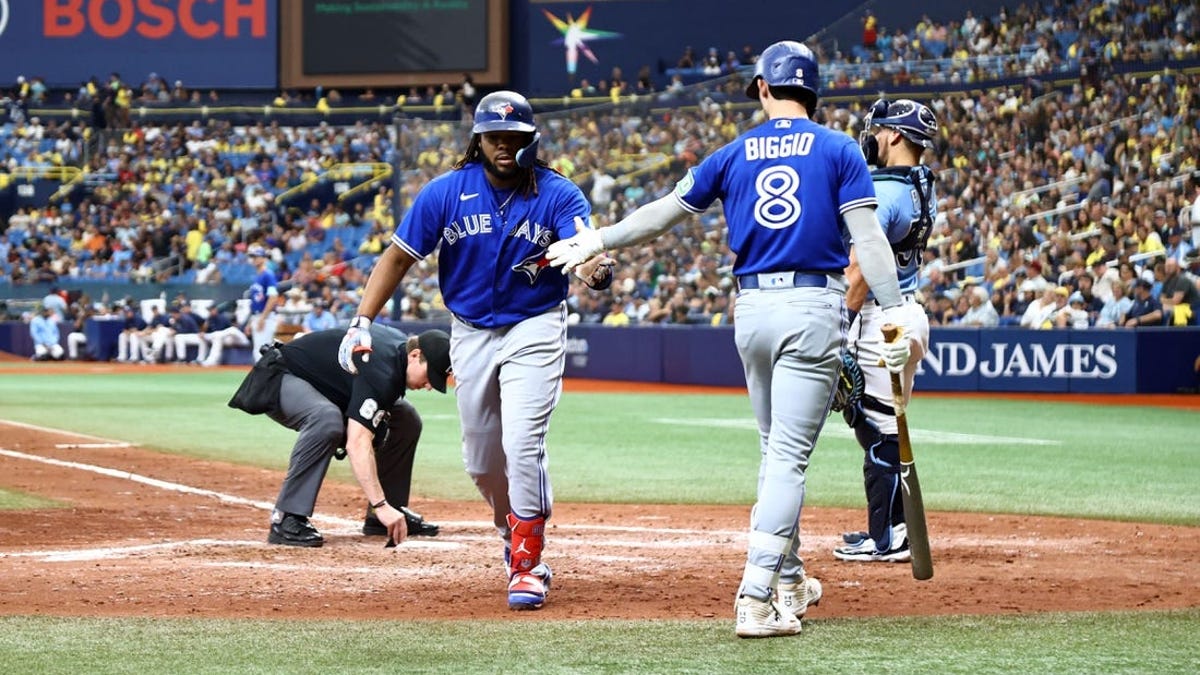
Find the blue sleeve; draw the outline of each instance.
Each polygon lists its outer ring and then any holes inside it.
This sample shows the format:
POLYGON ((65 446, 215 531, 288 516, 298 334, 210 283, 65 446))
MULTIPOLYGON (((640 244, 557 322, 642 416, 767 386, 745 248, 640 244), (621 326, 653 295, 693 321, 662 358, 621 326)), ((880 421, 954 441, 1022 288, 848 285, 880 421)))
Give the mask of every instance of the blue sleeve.
POLYGON ((687 173, 676 185, 674 193, 681 206, 690 212, 701 213, 710 207, 712 203, 724 195, 723 178, 726 174, 726 167, 733 143, 719 149, 696 166, 689 169, 687 173))
POLYGON ((419 192, 411 208, 407 211, 392 237, 391 241, 417 260, 422 260, 434 251, 440 240, 440 227, 446 220, 445 215, 444 182, 435 179, 419 192))
POLYGON ((581 218, 585 224, 590 227, 590 204, 581 191, 576 185, 568 180, 563 179, 559 197, 556 203, 556 208, 551 212, 554 218, 553 227, 559 239, 567 239, 576 233, 575 217, 581 218))
POLYGON ((837 149, 835 160, 836 170, 838 178, 838 197, 839 213, 844 213, 855 208, 876 206, 876 200, 874 183, 861 150, 851 137, 847 136, 837 149))

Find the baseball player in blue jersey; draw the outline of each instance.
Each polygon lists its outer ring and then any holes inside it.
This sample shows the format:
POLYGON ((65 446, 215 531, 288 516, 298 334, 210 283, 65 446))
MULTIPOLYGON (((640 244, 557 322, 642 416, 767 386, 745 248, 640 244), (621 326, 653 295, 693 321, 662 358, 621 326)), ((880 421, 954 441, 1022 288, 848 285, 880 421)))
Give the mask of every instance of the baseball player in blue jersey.
MULTIPOLYGON (((765 637, 799 634, 806 607, 820 600, 823 590, 817 579, 807 576, 798 553, 798 534, 808 460, 829 410, 840 366, 847 318, 844 300, 848 254, 842 235, 848 230, 857 246, 861 270, 890 319, 902 307, 893 257, 874 214, 875 194, 863 155, 853 139, 810 121, 818 99, 819 73, 812 51, 800 43, 785 40, 769 46, 761 55, 746 94, 759 100, 768 119, 712 154, 680 180, 673 193, 641 208, 622 221, 600 231, 586 230, 549 248, 550 263, 569 269, 603 250, 651 240, 681 220, 722 199, 739 287, 736 303, 735 338, 759 430, 761 459, 756 503, 751 514, 748 554, 735 606, 738 637, 765 637)), ((885 355, 890 365, 907 363, 906 341, 897 341, 894 352, 885 355)))
MULTIPOLYGON (((916 368, 929 346, 929 323, 923 308, 915 299, 922 254, 932 229, 937 207, 933 171, 919 162, 924 150, 932 147, 939 128, 935 115, 926 105, 907 99, 891 101, 880 99, 873 104, 865 119, 860 144, 869 164, 879 167, 872 172, 878 204, 877 216, 894 254, 903 305, 898 311, 902 312, 911 354, 901 373, 905 402, 911 397, 916 368)), ((842 412, 864 450, 864 480, 868 506, 868 531, 843 533, 844 545, 835 549, 834 556, 840 560, 905 562, 911 560, 902 504, 897 420, 892 402, 889 371, 879 365, 884 343, 881 327, 886 321, 875 297, 868 290, 852 251, 847 299, 852 314, 857 312, 849 332, 848 354, 853 360, 847 368, 860 367, 863 373, 863 395, 843 401, 842 412)))
MULTIPOLYGON (((546 267, 545 251, 553 241, 573 235, 590 217, 590 206, 577 186, 537 159, 538 134, 531 106, 521 94, 504 90, 484 96, 476 106, 471 143, 454 169, 432 180, 418 194, 370 276, 356 316, 343 340, 338 362, 351 373, 370 366, 370 332, 366 329, 410 267, 438 249, 439 281, 445 304, 453 314, 450 354, 462 427, 464 466, 493 511, 494 523, 505 543, 509 607, 520 610, 542 608, 551 581, 550 569, 541 559, 553 500, 547 468, 546 438, 551 414, 561 395, 565 356, 568 279, 546 267)), ((611 282, 611 271, 598 257, 580 268, 580 277, 598 289, 611 282)))
POLYGON ((280 299, 276 277, 269 267, 266 248, 258 243, 248 247, 247 255, 251 262, 257 268, 257 274, 248 292, 251 303, 249 320, 247 325, 251 338, 253 359, 257 361, 260 356, 260 350, 263 345, 271 344, 274 340, 279 317, 273 312, 280 299))

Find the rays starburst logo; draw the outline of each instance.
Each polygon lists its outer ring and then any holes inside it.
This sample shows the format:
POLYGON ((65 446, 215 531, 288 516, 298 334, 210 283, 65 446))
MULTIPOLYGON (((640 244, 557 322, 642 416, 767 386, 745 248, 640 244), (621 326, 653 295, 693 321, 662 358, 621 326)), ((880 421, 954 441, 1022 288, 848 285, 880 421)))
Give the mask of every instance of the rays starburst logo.
POLYGON ((574 18, 571 13, 567 13, 565 20, 544 9, 542 10, 545 16, 562 35, 552 43, 564 47, 567 73, 573 76, 577 70, 578 58, 581 54, 593 63, 598 65, 599 61, 587 43, 594 41, 619 38, 623 35, 616 32, 592 29, 588 27, 593 7, 589 6, 578 18, 574 18))

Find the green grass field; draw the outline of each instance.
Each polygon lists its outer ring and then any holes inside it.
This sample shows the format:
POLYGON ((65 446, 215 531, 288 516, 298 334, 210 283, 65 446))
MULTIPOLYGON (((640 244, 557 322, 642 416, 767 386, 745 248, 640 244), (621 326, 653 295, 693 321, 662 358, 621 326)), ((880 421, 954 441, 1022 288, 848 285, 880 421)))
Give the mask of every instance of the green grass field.
MULTIPOLYGON (((798 640, 734 641, 728 617, 690 622, 460 622, 282 623, 266 621, 115 620, 27 617, 0 618, 0 672, 808 672, 1197 672, 1200 662, 1188 646, 1200 627, 1200 610, 1173 612, 841 620, 808 622, 798 640)), ((1200 414, 1184 410, 918 396, 908 413, 928 509, 1115 519, 1198 526, 1200 522, 1200 414)), ((756 433, 745 395, 566 394, 555 416, 550 438, 552 475, 558 502, 752 503, 758 458, 756 433)), ((224 406, 242 376, 234 371, 97 376, 41 375, 0 376, 0 418, 134 442, 168 452, 283 470, 294 434, 263 417, 252 417, 224 406)), ((417 459, 413 492, 429 498, 477 499, 460 459, 454 396, 415 391, 411 399, 425 417, 425 435, 417 459)), ((839 417, 830 418, 809 470, 808 504, 860 508, 862 454, 839 417)), ((0 508, 41 508, 53 505, 45 500, 0 490, 0 508)), ((344 463, 335 463, 330 479, 353 482, 344 463)))

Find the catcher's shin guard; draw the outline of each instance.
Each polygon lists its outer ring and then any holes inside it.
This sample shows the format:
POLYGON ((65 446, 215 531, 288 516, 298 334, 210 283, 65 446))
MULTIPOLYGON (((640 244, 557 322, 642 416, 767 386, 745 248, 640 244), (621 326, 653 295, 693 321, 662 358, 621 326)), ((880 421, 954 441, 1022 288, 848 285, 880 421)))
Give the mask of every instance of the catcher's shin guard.
POLYGON ((868 531, 878 550, 886 551, 892 547, 892 528, 905 522, 900 481, 900 466, 898 436, 890 434, 878 434, 878 440, 866 450, 864 462, 864 481, 868 507, 868 531))
POLYGON ((899 478, 900 466, 898 436, 894 434, 884 434, 863 412, 864 406, 885 414, 884 405, 869 396, 864 396, 854 407, 856 414, 847 416, 847 422, 851 424, 858 442, 865 452, 863 470, 865 491, 868 505, 868 533, 879 550, 888 550, 892 542, 892 528, 905 522, 901 489, 899 478))
POLYGON ((545 517, 526 520, 521 519, 510 513, 506 518, 510 529, 509 570, 508 602, 511 609, 520 610, 538 609, 543 606, 548 589, 548 573, 544 575, 540 574, 541 556, 545 541, 544 537, 545 517))

